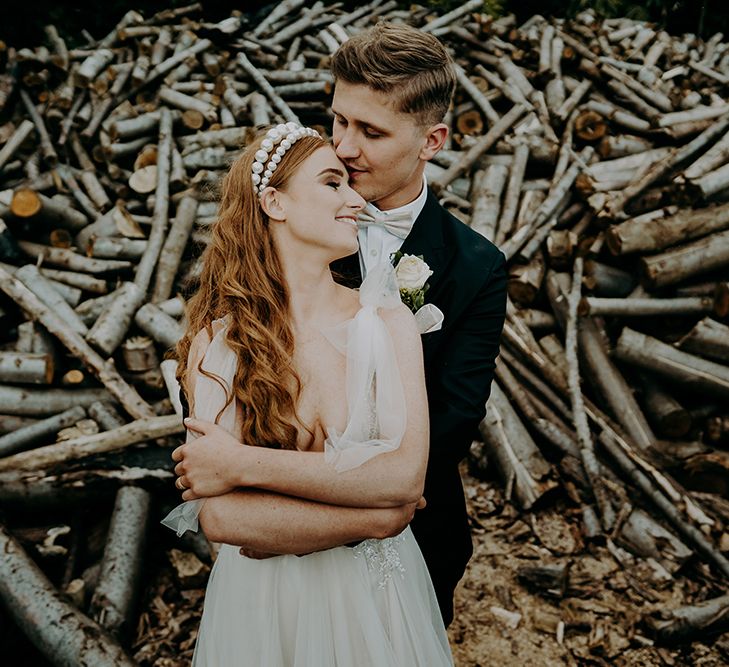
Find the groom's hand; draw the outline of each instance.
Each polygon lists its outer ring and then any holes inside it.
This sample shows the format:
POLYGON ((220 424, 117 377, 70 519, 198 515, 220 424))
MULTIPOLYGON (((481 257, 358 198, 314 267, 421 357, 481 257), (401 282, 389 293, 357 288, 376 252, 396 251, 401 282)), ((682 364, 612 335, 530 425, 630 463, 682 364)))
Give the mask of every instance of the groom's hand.
POLYGON ((181 494, 184 501, 224 494, 240 486, 236 472, 241 465, 244 448, 237 440, 221 427, 215 424, 201 420, 189 418, 184 421, 187 428, 201 434, 198 438, 175 449, 172 454, 172 459, 177 462, 175 473, 179 477, 177 484, 186 490, 181 494))

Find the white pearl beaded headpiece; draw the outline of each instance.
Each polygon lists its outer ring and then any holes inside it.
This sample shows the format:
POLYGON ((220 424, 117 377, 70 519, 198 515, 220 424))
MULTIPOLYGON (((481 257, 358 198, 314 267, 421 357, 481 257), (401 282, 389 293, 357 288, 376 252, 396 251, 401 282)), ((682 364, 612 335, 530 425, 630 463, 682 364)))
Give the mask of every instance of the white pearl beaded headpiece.
POLYGON ((307 136, 322 138, 317 131, 307 127, 303 127, 294 122, 289 122, 285 124, 280 124, 269 130, 261 143, 261 147, 255 154, 255 160, 252 166, 252 180, 259 196, 268 184, 278 164, 284 155, 298 139, 307 136))

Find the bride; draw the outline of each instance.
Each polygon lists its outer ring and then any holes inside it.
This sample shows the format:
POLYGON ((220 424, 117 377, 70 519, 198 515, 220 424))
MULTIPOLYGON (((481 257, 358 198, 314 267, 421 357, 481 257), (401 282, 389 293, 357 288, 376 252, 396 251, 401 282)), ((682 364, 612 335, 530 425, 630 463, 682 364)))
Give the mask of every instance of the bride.
MULTIPOLYGON (((290 123, 276 127, 250 145, 232 166, 224 182, 219 217, 205 255, 200 288, 189 302, 187 333, 178 345, 178 376, 191 409, 187 442, 173 453, 186 501, 162 521, 180 534, 201 525, 208 538, 216 542, 226 531, 217 519, 221 507, 236 494, 251 492, 257 467, 274 469, 265 490, 275 492, 384 519, 396 512, 411 517, 421 499, 428 453, 428 415, 421 345, 415 319, 400 300, 393 269, 388 262, 369 272, 358 292, 335 283, 328 265, 358 250, 356 216, 366 203, 349 185, 346 170, 331 147, 313 130, 290 123), (185 466, 206 456, 204 447, 194 445, 198 420, 213 422, 227 433, 225 446, 217 449, 216 469, 227 471, 225 478, 198 480, 185 466), (326 484, 311 485, 311 479, 326 479, 326 484)), ((324 535, 321 550, 304 555, 274 555, 263 559, 240 556, 238 546, 222 544, 210 576, 193 662, 198 667, 250 665, 270 667, 403 667, 453 665, 446 634, 426 566, 409 527, 399 534, 329 549, 324 535)), ((296 516, 280 516, 279 531, 296 516)))

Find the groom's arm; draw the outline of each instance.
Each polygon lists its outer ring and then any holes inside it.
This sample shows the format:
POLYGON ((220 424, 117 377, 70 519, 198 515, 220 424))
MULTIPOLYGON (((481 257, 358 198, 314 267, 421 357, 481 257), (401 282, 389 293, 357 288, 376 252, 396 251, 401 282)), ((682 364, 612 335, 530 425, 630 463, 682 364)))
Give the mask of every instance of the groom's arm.
POLYGON ((257 490, 241 490, 207 499, 200 513, 200 524, 208 539, 270 554, 300 554, 323 550, 370 538, 383 538, 399 534, 411 520, 415 509, 414 505, 385 509, 362 509, 333 506, 257 490))

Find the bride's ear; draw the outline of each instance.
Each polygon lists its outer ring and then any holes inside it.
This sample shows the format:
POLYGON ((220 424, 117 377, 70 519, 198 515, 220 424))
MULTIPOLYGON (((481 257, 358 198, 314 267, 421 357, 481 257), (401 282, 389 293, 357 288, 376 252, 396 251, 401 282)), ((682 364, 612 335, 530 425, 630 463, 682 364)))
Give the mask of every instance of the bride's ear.
POLYGON ((260 199, 261 206, 264 212, 270 219, 278 221, 285 221, 286 218, 284 205, 283 205, 281 193, 273 187, 266 187, 262 193, 260 199))

